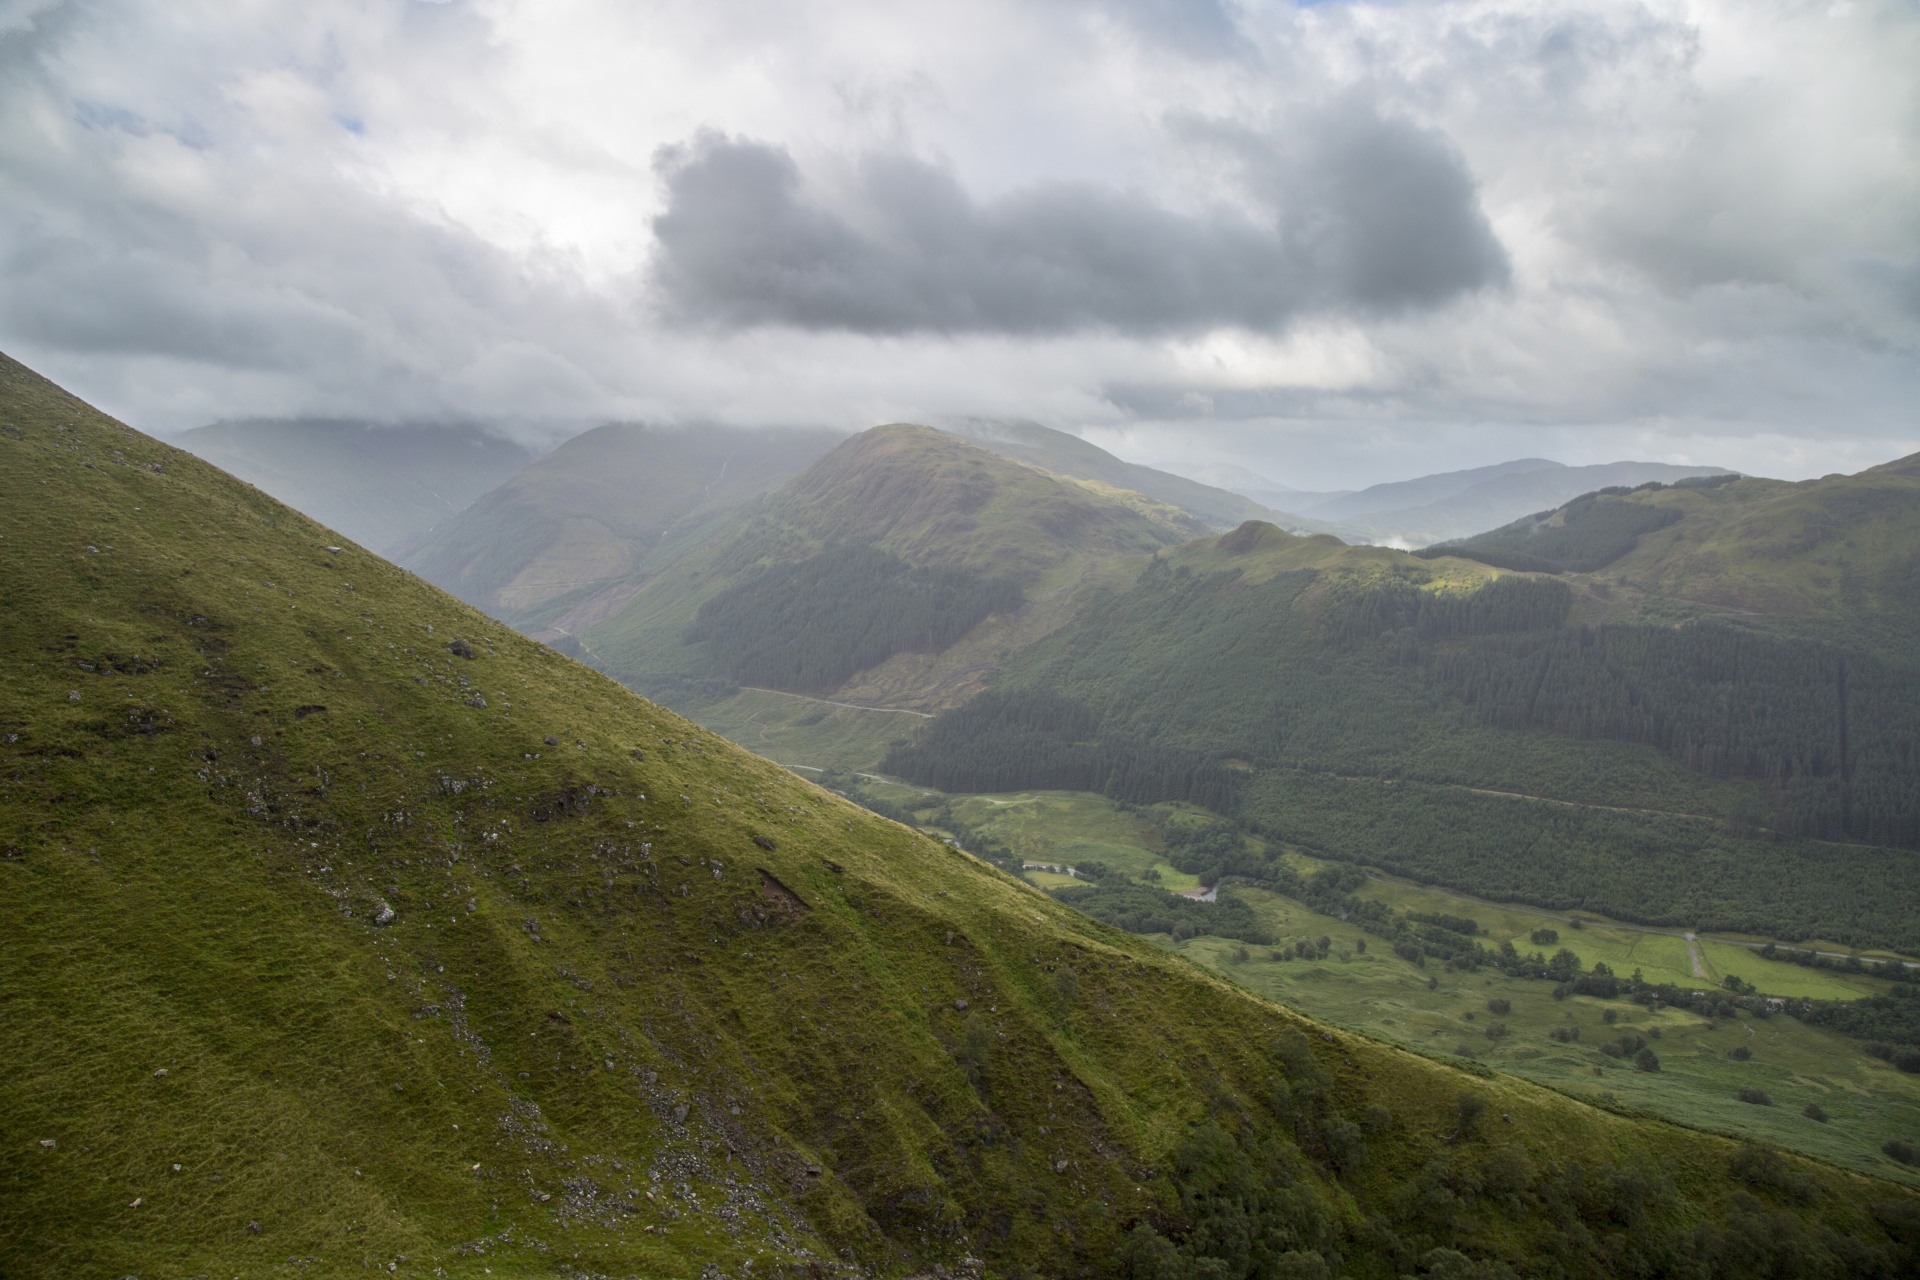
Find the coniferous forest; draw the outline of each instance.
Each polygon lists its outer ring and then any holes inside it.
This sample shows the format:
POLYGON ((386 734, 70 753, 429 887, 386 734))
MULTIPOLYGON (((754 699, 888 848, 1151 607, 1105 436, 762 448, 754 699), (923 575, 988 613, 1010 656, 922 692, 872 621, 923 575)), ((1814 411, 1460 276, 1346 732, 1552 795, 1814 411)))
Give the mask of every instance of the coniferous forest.
POLYGON ((1130 592, 1112 592, 1008 666, 998 690, 942 717, 887 759, 886 769, 942 790, 1089 789, 1130 801, 1189 800, 1236 815, 1264 835, 1492 898, 1598 910, 1629 920, 1910 947, 1920 944, 1920 793, 1920 677, 1888 653, 1738 622, 1570 624, 1572 590, 1554 578, 1499 577, 1470 593, 1438 594, 1403 574, 1359 580, 1304 569, 1246 585, 1236 572, 1200 573, 1155 561, 1130 592), (1615 786, 1604 769, 1626 761, 1638 781, 1615 786))

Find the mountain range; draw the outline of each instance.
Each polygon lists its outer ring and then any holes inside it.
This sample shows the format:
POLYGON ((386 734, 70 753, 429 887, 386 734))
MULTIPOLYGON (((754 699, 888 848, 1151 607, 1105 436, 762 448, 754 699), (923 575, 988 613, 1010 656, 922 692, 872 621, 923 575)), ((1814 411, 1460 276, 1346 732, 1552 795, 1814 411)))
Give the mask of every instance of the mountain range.
MULTIPOLYGON (((1920 803, 1898 723, 1911 699, 1912 582, 1920 546, 1904 464, 1798 485, 1712 474, 1612 485, 1490 532, 1407 555, 1249 520, 1205 551, 1230 508, 1207 486, 1130 466, 1072 437, 1030 424, 969 422, 966 436, 899 424, 852 436, 604 428, 572 441, 410 548, 408 566, 545 641, 700 719, 734 728, 743 687, 923 713, 955 712, 987 688, 1076 698, 1092 736, 1131 760, 1153 742, 1162 774, 1225 759, 1248 771, 1205 795, 1275 836, 1475 892, 1770 934, 1912 947, 1920 897, 1895 849, 1920 842, 1920 803), (1473 817, 1490 832, 1470 858, 1424 816, 1388 815, 1356 779, 1388 777, 1451 789, 1433 802, 1484 808, 1475 788, 1576 808, 1592 832, 1531 857, 1538 825, 1509 807, 1473 817), (1662 812, 1653 838, 1670 868, 1713 857, 1728 867, 1710 880, 1625 882, 1603 850, 1626 834, 1620 807, 1662 812), (1433 609, 1495 610, 1514 570, 1562 578, 1537 599, 1564 600, 1513 624, 1422 622, 1433 609), (1588 707, 1534 693, 1524 706, 1481 687, 1480 665, 1513 661, 1580 682, 1588 707), (1846 886, 1817 879, 1784 900, 1767 886, 1798 882, 1814 839, 1864 842, 1846 886), (1690 722, 1726 697, 1780 708, 1770 726, 1690 722), (1730 644, 1746 655, 1731 673, 1672 687, 1673 673, 1730 644), (1601 626, 1590 673, 1553 645, 1601 626), (1834 699, 1807 703, 1806 663, 1833 672, 1834 699), (1330 819, 1372 808, 1393 832, 1330 819), (1086 683, 1092 653, 1109 673, 1086 683)), ((1635 479, 1646 467, 1567 468, 1532 460, 1351 494, 1333 514, 1357 519, 1374 503, 1481 503, 1491 491, 1533 499, 1581 479, 1635 479)), ((948 762, 895 752, 891 771, 953 787, 972 748, 947 735, 948 762)), ((970 780, 965 791, 1040 785, 1051 765, 970 780)), ((1136 798, 1184 798, 1156 782, 1136 798)))
POLYGON ((986 689, 1069 700, 1077 710, 1035 710, 1018 750, 995 729, 975 744, 935 723, 928 747, 897 750, 882 769, 951 792, 1075 784, 1096 791, 1132 768, 1120 799, 1192 800, 1239 813, 1270 835, 1466 890, 1641 919, 1913 948, 1920 893, 1902 849, 1920 844, 1920 794, 1903 728, 1916 686, 1909 651, 1916 491, 1899 467, 1800 485, 1721 476, 1598 494, 1535 520, 1586 547, 1578 564, 1512 560, 1465 543, 1412 555, 1249 521, 1225 536, 1144 495, 1044 471, 928 428, 893 426, 858 435, 667 563, 615 587, 541 634, 635 687, 716 724, 732 724, 740 688, 768 688, 842 703, 968 716, 966 704, 986 689), (1438 786, 1433 803, 1465 807, 1478 835, 1385 809, 1365 778, 1438 786), (1586 706, 1538 688, 1519 704, 1500 684, 1503 664, 1573 682, 1586 706), (1648 840, 1659 872, 1628 878, 1606 851, 1619 839, 1648 840), (1859 840, 1848 878, 1835 882, 1806 841, 1859 840), (1577 816, 1588 834, 1541 846, 1541 823, 1577 816), (1770 719, 1712 718, 1724 700, 1767 708, 1770 719), (1733 666, 1704 679, 1683 674, 1731 646, 1733 666), (1079 745, 1052 741, 1043 719, 1065 715, 1079 745), (1520 794, 1557 810, 1516 809, 1481 793, 1520 794), (939 619, 923 610, 928 591, 953 602, 939 619))
POLYGON ((1352 540, 1417 548, 1485 531, 1531 513, 1550 510, 1580 495, 1610 486, 1632 486, 1729 473, 1723 468, 1636 462, 1570 466, 1543 459, 1532 458, 1370 486, 1359 491, 1321 494, 1234 487, 1247 498, 1297 514, 1277 522, 1302 531, 1330 531, 1352 540))
MULTIPOLYGON (((1470 1064, 1450 1065, 1311 1023, 928 837, 846 803, 503 626, 247 485, 113 421, 0 356, 0 653, 0 879, 1 952, 0 1267, 6 1274, 843 1275, 1333 1277, 1661 1274, 1892 1277, 1920 1263, 1920 1200, 1901 1188, 1772 1150, 1591 1106, 1470 1064)), ((981 484, 986 462, 894 429, 784 490, 713 568, 813 554, 809 525, 851 480, 875 503, 860 530, 910 565, 942 527, 963 536, 953 563, 1032 587, 1101 545, 1147 558, 1180 520, 1142 502, 981 484), (924 443, 969 499, 942 507, 883 463, 924 443), (1060 551, 1030 552, 995 533, 998 518, 1060 533, 1060 551)), ((1190 556, 1295 554, 1252 525, 1190 556)))

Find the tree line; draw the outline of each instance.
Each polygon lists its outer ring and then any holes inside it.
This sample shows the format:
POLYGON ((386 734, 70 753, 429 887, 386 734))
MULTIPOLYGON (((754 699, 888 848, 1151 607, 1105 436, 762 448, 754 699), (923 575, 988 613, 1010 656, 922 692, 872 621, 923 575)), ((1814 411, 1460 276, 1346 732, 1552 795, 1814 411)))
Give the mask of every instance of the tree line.
POLYGON ((1749 933, 1790 940, 1823 937, 1853 945, 1920 950, 1920 862, 1905 851, 1788 840, 1746 840, 1729 833, 1723 821, 1542 803, 1480 794, 1461 788, 1272 769, 1248 784, 1239 817, 1254 833, 1302 846, 1322 856, 1364 862, 1425 883, 1438 884, 1495 901, 1519 901, 1560 911, 1582 909, 1637 923, 1749 933))

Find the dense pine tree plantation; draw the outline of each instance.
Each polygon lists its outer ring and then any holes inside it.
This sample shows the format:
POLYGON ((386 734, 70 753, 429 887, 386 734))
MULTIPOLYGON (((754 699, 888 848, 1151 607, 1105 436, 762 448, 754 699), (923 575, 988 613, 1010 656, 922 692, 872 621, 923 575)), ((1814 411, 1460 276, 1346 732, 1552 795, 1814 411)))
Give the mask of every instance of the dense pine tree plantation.
POLYGON ((1910 851, 1797 840, 1742 838, 1728 834, 1724 820, 1611 810, 1485 795, 1463 788, 1275 769, 1251 783, 1241 812, 1251 829, 1328 856, 1347 857, 1425 882, 1451 887, 1498 901, 1525 902, 1558 910, 1582 908, 1638 923, 1744 932, 1786 939, 1822 938, 1854 945, 1920 949, 1920 869, 1910 851))

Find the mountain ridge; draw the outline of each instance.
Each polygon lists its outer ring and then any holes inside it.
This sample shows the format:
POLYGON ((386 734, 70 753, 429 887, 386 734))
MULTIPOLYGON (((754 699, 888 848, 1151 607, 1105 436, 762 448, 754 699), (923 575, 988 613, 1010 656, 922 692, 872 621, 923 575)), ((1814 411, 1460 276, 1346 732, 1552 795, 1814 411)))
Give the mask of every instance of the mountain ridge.
POLYGON ((1427 505, 1395 510, 1379 510, 1349 517, 1353 522, 1400 541, 1426 544, 1480 532, 1507 522, 1530 510, 1559 506, 1581 494, 1611 487, 1633 487, 1652 481, 1670 484, 1680 480, 1732 473, 1719 468, 1636 462, 1531 469, 1494 476, 1427 505))
POLYGON ((1140 464, 1129 463, 1079 437, 1022 419, 962 419, 949 422, 945 429, 1004 455, 1065 476, 1096 481, 1121 489, 1142 493, 1155 500, 1183 509, 1222 532, 1250 518, 1297 522, 1301 518, 1270 508, 1235 491, 1140 464))
POLYGON ((1507 475, 1563 468, 1564 464, 1542 458, 1529 458, 1413 478, 1409 480, 1376 484, 1317 505, 1308 514, 1318 513, 1321 518, 1338 519, 1424 506, 1458 494, 1478 484, 1507 475))

